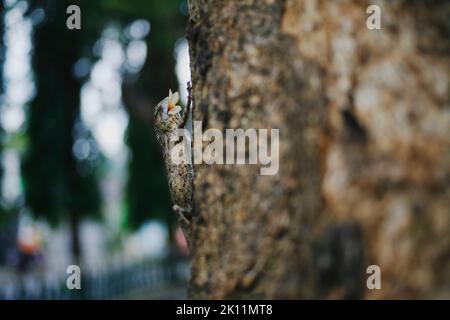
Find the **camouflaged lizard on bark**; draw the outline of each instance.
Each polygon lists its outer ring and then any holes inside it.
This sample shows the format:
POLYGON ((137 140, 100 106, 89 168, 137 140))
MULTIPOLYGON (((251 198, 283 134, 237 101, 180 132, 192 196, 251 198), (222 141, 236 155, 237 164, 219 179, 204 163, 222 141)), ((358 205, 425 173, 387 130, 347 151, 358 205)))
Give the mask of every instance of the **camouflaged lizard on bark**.
POLYGON ((190 223, 192 218, 193 198, 193 185, 194 173, 191 156, 191 141, 192 131, 188 125, 188 119, 191 113, 191 106, 192 102, 190 92, 190 87, 188 84, 188 90, 189 94, 187 104, 183 111, 181 107, 177 105, 179 98, 178 92, 172 93, 169 89, 169 96, 160 102, 155 108, 154 114, 155 118, 155 131, 157 139, 162 148, 170 192, 173 204, 173 209, 184 232, 189 247, 191 247, 191 228, 190 223), (180 159, 186 159, 189 161, 174 161, 174 156, 180 159), (180 132, 185 132, 184 137, 180 136, 180 132), (187 129, 181 131, 177 129, 187 129))

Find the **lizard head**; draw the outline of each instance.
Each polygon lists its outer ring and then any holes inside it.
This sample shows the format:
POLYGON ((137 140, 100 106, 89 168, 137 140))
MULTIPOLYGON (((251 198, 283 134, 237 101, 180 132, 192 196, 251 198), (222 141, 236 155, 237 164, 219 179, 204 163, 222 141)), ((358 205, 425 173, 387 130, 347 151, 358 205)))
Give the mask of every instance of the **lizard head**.
POLYGON ((163 131, 170 131, 174 129, 178 128, 179 124, 182 120, 181 113, 181 107, 177 104, 179 101, 179 96, 178 92, 173 93, 169 88, 169 96, 164 99, 156 106, 155 111, 155 124, 157 128, 163 131))

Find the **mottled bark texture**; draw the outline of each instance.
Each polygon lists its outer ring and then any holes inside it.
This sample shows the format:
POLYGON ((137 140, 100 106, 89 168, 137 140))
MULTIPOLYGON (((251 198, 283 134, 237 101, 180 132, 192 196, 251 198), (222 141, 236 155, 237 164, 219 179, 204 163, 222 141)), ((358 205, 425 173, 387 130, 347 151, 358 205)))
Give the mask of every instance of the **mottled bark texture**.
POLYGON ((187 33, 189 39, 195 104, 194 120, 202 120, 204 128, 280 128, 280 172, 274 176, 261 176, 257 165, 196 165, 195 200, 197 217, 193 223, 194 240, 191 292, 193 298, 426 298, 450 297, 450 88, 450 28, 449 23, 450 5, 448 1, 378 1, 382 11, 382 30, 368 30, 366 24, 368 1, 287 0, 197 1, 190 2, 190 18, 187 33), (372 264, 381 266, 382 290, 366 289, 366 267, 372 264))

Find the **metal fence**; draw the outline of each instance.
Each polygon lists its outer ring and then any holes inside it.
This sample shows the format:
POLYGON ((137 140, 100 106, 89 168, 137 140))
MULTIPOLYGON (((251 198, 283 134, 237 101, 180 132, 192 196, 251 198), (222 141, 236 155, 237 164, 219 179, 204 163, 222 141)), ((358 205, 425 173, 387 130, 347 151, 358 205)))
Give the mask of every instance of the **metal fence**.
POLYGON ((88 273, 81 271, 81 289, 68 290, 66 283, 67 278, 46 277, 41 275, 19 275, 3 283, 0 288, 0 300, 23 299, 55 299, 59 300, 74 299, 109 299, 124 298, 128 295, 134 298, 184 298, 183 293, 180 294, 180 288, 187 288, 190 267, 188 260, 180 258, 168 258, 160 260, 147 260, 127 265, 116 266, 106 270, 88 273), (170 292, 173 287, 173 293, 170 292))

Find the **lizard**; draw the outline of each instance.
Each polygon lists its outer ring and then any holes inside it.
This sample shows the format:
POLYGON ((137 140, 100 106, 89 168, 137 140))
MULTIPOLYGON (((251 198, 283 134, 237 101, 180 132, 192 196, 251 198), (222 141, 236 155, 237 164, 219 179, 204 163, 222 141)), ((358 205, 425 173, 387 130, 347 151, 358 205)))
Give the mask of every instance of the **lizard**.
POLYGON ((191 108, 192 102, 190 85, 188 82, 188 100, 184 110, 177 104, 179 100, 179 95, 177 91, 173 93, 169 88, 169 95, 156 105, 154 112, 155 128, 156 139, 162 148, 170 194, 173 204, 172 208, 184 233, 189 248, 191 248, 191 225, 193 205, 193 187, 194 171, 192 162, 190 149, 186 149, 191 147, 190 138, 192 135, 192 130, 188 128, 188 120, 192 112, 191 108), (186 153, 188 161, 177 163, 173 160, 172 156, 173 152, 186 153), (186 129, 189 133, 188 142, 183 146, 184 141, 178 133, 178 129, 186 129))

